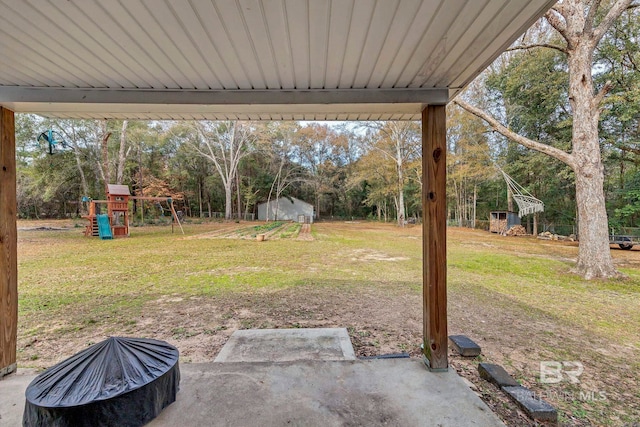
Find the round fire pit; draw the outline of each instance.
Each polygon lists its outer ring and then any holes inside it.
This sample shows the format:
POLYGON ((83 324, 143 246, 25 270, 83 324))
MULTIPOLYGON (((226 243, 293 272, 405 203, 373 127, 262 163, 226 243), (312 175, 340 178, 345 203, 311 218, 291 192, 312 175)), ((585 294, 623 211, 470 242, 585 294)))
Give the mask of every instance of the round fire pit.
POLYGON ((27 386, 23 426, 132 426, 142 426, 154 418, 167 406, 175 401, 180 379, 178 360, 179 354, 175 347, 163 341, 147 339, 111 337, 106 340, 92 346, 63 361, 40 374, 27 386))

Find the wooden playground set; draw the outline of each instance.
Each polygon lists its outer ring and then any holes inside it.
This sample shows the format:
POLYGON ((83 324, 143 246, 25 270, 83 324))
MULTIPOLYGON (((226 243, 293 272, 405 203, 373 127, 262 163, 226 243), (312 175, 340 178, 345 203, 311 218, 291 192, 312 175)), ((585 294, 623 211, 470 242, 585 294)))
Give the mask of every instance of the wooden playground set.
POLYGON ((89 203, 88 210, 88 215, 82 216, 89 221, 83 234, 88 237, 98 237, 103 240, 121 237, 129 237, 129 221, 130 217, 129 212, 129 200, 152 201, 157 203, 166 202, 171 212, 172 218, 172 233, 173 231, 173 224, 177 223, 184 234, 180 220, 171 197, 156 197, 132 196, 127 185, 123 185, 107 184, 107 200, 99 200, 85 199, 89 203), (101 206, 106 204, 107 213, 101 213, 101 206))

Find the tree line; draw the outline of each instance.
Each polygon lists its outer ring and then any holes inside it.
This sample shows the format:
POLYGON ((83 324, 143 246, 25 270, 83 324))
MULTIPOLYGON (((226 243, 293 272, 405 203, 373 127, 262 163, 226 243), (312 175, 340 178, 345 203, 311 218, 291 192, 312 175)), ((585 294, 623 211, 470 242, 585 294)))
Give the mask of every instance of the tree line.
POLYGON ((165 122, 48 119, 31 115, 17 115, 18 213, 22 218, 62 217, 80 214, 82 198, 103 199, 107 183, 126 184, 134 194, 144 196, 170 196, 178 200, 183 211, 190 217, 211 217, 214 212, 223 212, 226 219, 245 218, 256 211, 257 204, 282 197, 295 197, 313 204, 318 218, 367 218, 404 223, 408 217, 421 217, 421 201, 420 126, 414 122, 359 123, 332 125, 324 123, 223 121, 187 121, 165 122), (52 150, 39 135, 50 130, 58 137, 52 150))

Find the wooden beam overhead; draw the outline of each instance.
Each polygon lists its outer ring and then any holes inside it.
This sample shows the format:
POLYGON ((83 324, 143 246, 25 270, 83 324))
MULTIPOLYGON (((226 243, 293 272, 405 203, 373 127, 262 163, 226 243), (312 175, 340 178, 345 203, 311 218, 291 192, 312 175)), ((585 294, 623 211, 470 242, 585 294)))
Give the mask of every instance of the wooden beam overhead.
POLYGON ((448 94, 448 89, 420 89, 416 91, 407 89, 345 90, 301 90, 279 91, 270 90, 256 91, 239 90, 231 91, 195 91, 124 89, 114 90, 106 89, 24 88, 0 86, 0 105, 17 112, 30 112, 48 117, 71 118, 104 118, 148 120, 201 119, 208 120, 311 120, 332 118, 346 120, 366 120, 372 117, 399 115, 399 120, 419 120, 424 104, 445 104, 448 94), (131 102, 121 103, 122 99, 131 102))
POLYGON ((11 373, 16 370, 17 319, 18 313, 17 270, 16 184, 15 129, 14 113, 10 110, 0 107, 0 378, 11 373))
POLYGON ((170 105, 174 104, 185 105, 270 105, 279 104, 283 105, 300 104, 394 104, 398 103, 431 104, 447 104, 449 93, 448 88, 375 89, 323 89, 233 90, 125 89, 36 87, 0 86, 0 103, 12 102, 17 103, 65 103, 88 104, 147 104, 170 105))
POLYGON ((446 229, 446 107, 429 105, 422 112, 422 146, 423 186, 422 202, 423 206, 423 299, 424 355, 426 363, 431 370, 439 371, 448 369, 447 344, 448 337, 447 322, 447 284, 446 229))

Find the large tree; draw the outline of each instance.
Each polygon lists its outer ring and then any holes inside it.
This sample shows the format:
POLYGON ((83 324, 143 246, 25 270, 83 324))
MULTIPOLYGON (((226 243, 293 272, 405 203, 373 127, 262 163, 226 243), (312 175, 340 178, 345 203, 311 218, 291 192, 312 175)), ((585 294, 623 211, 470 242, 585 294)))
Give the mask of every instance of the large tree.
POLYGON ((396 174, 396 179, 395 186, 396 190, 394 200, 396 205, 397 219, 398 226, 403 226, 406 219, 405 198, 405 187, 407 180, 406 172, 411 161, 419 157, 420 149, 420 138, 419 127, 415 122, 403 121, 392 121, 388 122, 382 122, 371 125, 372 129, 376 131, 367 138, 369 149, 377 151, 382 154, 383 158, 394 165, 396 174))
POLYGON ((213 163, 222 181, 225 193, 225 219, 229 220, 232 216, 232 195, 240 160, 248 154, 249 150, 256 138, 253 126, 248 122, 229 121, 221 122, 198 121, 192 123, 199 137, 199 142, 192 144, 193 148, 201 155, 213 163))
POLYGON ((450 106, 448 113, 448 122, 447 137, 448 143, 447 166, 447 180, 449 199, 449 209, 460 226, 465 226, 465 223, 475 228, 477 215, 476 211, 479 186, 496 175, 497 171, 492 164, 486 135, 483 131, 484 127, 480 120, 465 113, 455 106, 450 106))
POLYGON ((580 244, 577 262, 574 271, 587 279, 619 277, 613 263, 609 248, 608 223, 603 186, 604 180, 604 171, 598 130, 600 114, 603 100, 612 87, 608 81, 596 90, 593 78, 594 55, 600 42, 618 18, 627 10, 634 6, 633 0, 604 1, 600 0, 562 0, 545 14, 545 21, 559 34, 560 42, 547 41, 537 42, 516 47, 520 49, 547 48, 566 53, 569 80, 568 95, 573 117, 571 151, 565 151, 518 134, 501 123, 491 115, 459 98, 455 102, 469 112, 483 119, 496 131, 508 138, 528 148, 539 151, 565 163, 573 170, 575 177, 580 244))
POLYGON ((294 140, 295 146, 295 156, 294 161, 306 169, 307 175, 307 182, 313 193, 315 200, 315 212, 316 218, 320 218, 320 214, 323 207, 323 201, 331 189, 330 183, 331 177, 332 142, 337 136, 334 130, 325 124, 311 123, 302 127, 298 130, 294 140))
MULTIPOLYGON (((300 129, 300 125, 295 122, 277 122, 268 127, 260 144, 265 157, 270 159, 270 168, 273 175, 273 180, 270 187, 267 199, 267 206, 271 206, 271 200, 278 200, 289 186, 295 182, 303 180, 303 168, 299 165, 291 161, 295 151, 294 140, 300 129)), ((275 212, 271 218, 271 209, 266 209, 266 221, 273 220, 278 220, 278 213, 279 203, 276 203, 275 212)))

